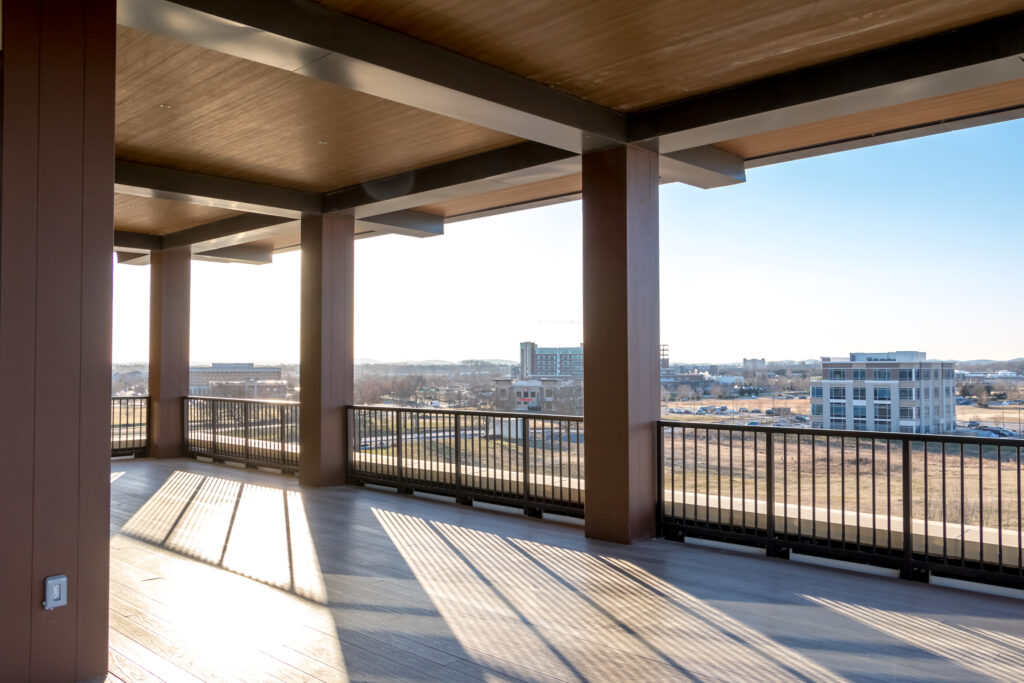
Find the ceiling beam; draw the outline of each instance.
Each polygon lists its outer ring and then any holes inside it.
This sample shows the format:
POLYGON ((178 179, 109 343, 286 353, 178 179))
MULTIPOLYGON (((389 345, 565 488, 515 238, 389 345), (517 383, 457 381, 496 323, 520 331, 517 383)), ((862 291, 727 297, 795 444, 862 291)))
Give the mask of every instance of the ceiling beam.
POLYGON ((228 0, 118 0, 118 20, 120 24, 275 67, 526 139, 577 153, 589 148, 626 140, 626 115, 564 92, 308 0, 262 0, 256 3, 228 0))
POLYGON ((162 248, 172 248, 184 246, 209 245, 213 248, 226 245, 218 243, 223 239, 242 234, 246 234, 292 221, 286 218, 256 214, 245 214, 215 221, 176 232, 164 236, 162 248))
POLYGON ((382 234, 397 234, 418 237, 427 237, 443 235, 445 220, 443 216, 410 210, 400 211, 372 216, 356 220, 356 232, 362 232, 367 230, 382 234))
POLYGON ((663 155, 659 159, 659 174, 662 181, 671 182, 679 182, 705 189, 709 189, 745 182, 745 167, 744 160, 731 153, 711 145, 678 151, 663 155))
POLYGON ((119 249, 115 249, 115 253, 119 264, 132 265, 150 265, 150 251, 142 252, 128 251, 119 249))
POLYGON ((915 126, 865 135, 829 143, 819 144, 753 158, 745 161, 746 168, 754 168, 844 151, 858 149, 948 132, 1024 118, 1024 107, 1013 107, 981 114, 938 121, 919 126, 915 126))
POLYGON ((255 265, 264 265, 272 263, 274 250, 272 244, 265 242, 257 242, 228 246, 197 253, 193 252, 192 258, 197 260, 226 263, 239 263, 255 265))
POLYGON ((163 248, 163 240, 161 236, 152 234, 142 233, 120 230, 114 230, 114 246, 116 251, 126 253, 132 253, 147 254, 151 251, 163 248))
POLYGON ((427 204, 459 198, 572 174, 580 171, 579 157, 571 152, 532 142, 523 142, 515 145, 412 171, 387 178, 339 189, 325 194, 323 200, 323 212, 353 211, 357 219, 414 208, 427 204))
POLYGON ((115 193, 172 200, 291 219, 298 219, 303 212, 320 213, 320 194, 248 181, 204 174, 121 160, 115 160, 115 193))
POLYGON ((662 154, 861 112, 1024 78, 1024 13, 1017 13, 967 27, 826 63, 674 102, 629 116, 629 139, 633 142, 656 140, 662 154))
POLYGON ((285 218, 256 214, 243 214, 164 235, 158 235, 118 230, 114 232, 114 246, 121 263, 143 264, 148 262, 148 255, 151 251, 188 246, 195 256, 208 255, 210 260, 252 263, 269 263, 267 255, 273 251, 267 240, 273 236, 274 228, 286 223, 295 222, 285 218), (252 244, 259 241, 264 241, 259 245, 252 244))

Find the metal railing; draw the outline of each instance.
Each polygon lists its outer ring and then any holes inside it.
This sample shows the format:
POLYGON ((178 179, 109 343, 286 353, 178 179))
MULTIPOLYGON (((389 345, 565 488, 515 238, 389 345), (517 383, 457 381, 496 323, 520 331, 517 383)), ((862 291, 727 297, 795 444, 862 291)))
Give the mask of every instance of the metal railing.
POLYGON ((658 421, 659 525, 667 538, 701 537, 764 547, 770 556, 787 556, 792 551, 900 569, 903 578, 924 578, 930 573, 1024 588, 1021 460, 1024 440, 871 432, 724 425, 658 421))
POLYGON ((289 471, 297 471, 299 466, 299 406, 297 402, 197 397, 185 397, 185 441, 187 454, 203 455, 218 461, 236 461, 252 466, 267 466, 289 471))
POLYGON ((148 455, 148 427, 149 399, 146 395, 141 397, 111 397, 111 456, 127 456, 142 457, 148 455))
POLYGON ((348 412, 350 441, 348 449, 350 478, 357 482, 394 486, 401 492, 421 491, 453 496, 460 502, 468 504, 475 500, 516 506, 535 516, 545 512, 582 516, 584 501, 584 439, 582 417, 515 413, 481 412, 410 408, 350 406, 348 412))

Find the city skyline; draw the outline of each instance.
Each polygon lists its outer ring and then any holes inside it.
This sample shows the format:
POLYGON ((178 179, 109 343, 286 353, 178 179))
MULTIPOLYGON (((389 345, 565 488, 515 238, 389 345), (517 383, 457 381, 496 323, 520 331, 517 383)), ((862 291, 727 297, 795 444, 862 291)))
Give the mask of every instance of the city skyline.
MULTIPOLYGON (((1015 287, 1021 233, 1013 161, 1004 151, 1024 141, 1024 122, 1016 121, 749 170, 747 183, 708 191, 672 184, 661 187, 661 336, 676 362, 726 364, 749 356, 799 360, 873 349, 923 349, 935 360, 1010 359, 1024 356, 1015 287)), ((426 239, 390 236, 356 242, 356 357, 386 362, 416 360, 515 359, 521 340, 552 346, 575 346, 582 341, 581 209, 579 201, 448 225, 444 236, 426 239)), ((288 362, 298 361, 299 252, 277 254, 271 266, 193 262, 192 361, 242 360, 288 362), (204 291, 218 292, 218 299, 200 295, 204 291)), ((148 354, 148 267, 116 266, 113 362, 144 362, 148 354)))

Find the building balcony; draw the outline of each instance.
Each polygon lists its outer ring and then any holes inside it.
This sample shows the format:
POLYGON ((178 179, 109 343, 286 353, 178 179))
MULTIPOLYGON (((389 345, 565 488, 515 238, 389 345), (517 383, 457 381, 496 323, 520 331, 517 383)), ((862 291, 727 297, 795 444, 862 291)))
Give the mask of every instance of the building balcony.
POLYGON ((586 539, 580 524, 568 518, 529 519, 483 503, 473 509, 421 496, 401 496, 371 487, 300 488, 294 477, 181 459, 115 461, 111 474, 110 680, 375 680, 379 679, 430 680, 845 680, 911 678, 918 680, 1014 680, 1024 676, 1019 605, 1003 598, 700 546, 656 540, 632 547, 586 539))

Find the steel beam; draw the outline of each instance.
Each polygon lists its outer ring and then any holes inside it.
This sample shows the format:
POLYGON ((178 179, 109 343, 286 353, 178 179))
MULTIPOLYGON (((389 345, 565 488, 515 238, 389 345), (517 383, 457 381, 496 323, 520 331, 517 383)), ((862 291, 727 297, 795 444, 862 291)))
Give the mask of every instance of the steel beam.
POLYGON ((263 265, 271 263, 273 259, 273 245, 267 242, 256 242, 218 248, 198 253, 192 252, 192 260, 233 263, 242 263, 256 265, 263 265))
POLYGON ((398 234, 416 237, 427 237, 443 235, 445 219, 441 216, 412 210, 405 210, 382 214, 356 220, 356 235, 363 231, 369 231, 382 234, 398 234))
POLYGON ((287 218, 257 214, 243 214, 205 224, 163 236, 162 248, 172 248, 180 246, 193 246, 193 251, 196 251, 195 245, 204 245, 210 248, 217 248, 231 245, 223 240, 237 235, 252 233, 256 231, 286 223, 292 221, 287 218))
POLYGON ((582 192, 572 192, 554 195, 527 201, 508 204, 479 211, 474 211, 445 217, 445 223, 448 224, 457 222, 529 209, 553 205, 581 199, 582 192))
POLYGON ((632 141, 656 140, 662 154, 861 112, 1024 78, 1024 13, 1017 13, 964 28, 900 44, 671 103, 630 116, 628 137, 632 141))
POLYGON ((127 253, 147 253, 154 250, 163 248, 163 240, 161 236, 157 235, 119 230, 114 230, 114 246, 116 251, 127 253))
POLYGON ((173 200, 297 220, 304 213, 320 213, 320 194, 265 184, 120 160, 116 160, 114 192, 124 194, 173 200))
POLYGON ((353 210, 357 219, 414 208, 427 204, 488 192, 577 173, 580 169, 579 157, 573 153, 538 143, 526 142, 378 180, 335 190, 325 194, 322 205, 324 213, 353 210))
POLYGON ((1024 118, 1024 107, 1014 107, 982 114, 944 120, 923 125, 882 132, 848 139, 835 142, 809 146, 745 160, 746 168, 753 168, 844 151, 858 149, 937 134, 1024 118))
POLYGON ((659 174, 662 181, 680 182, 705 189, 737 184, 746 181, 744 159, 712 145, 672 152, 659 157, 659 174))
POLYGON ((626 116, 620 113, 550 87, 307 0, 264 0, 255 3, 232 0, 119 0, 117 20, 120 24, 323 80, 351 89, 577 153, 626 138, 626 116))
POLYGON ((149 265, 151 262, 151 252, 137 252, 115 249, 118 264, 129 265, 149 265))

